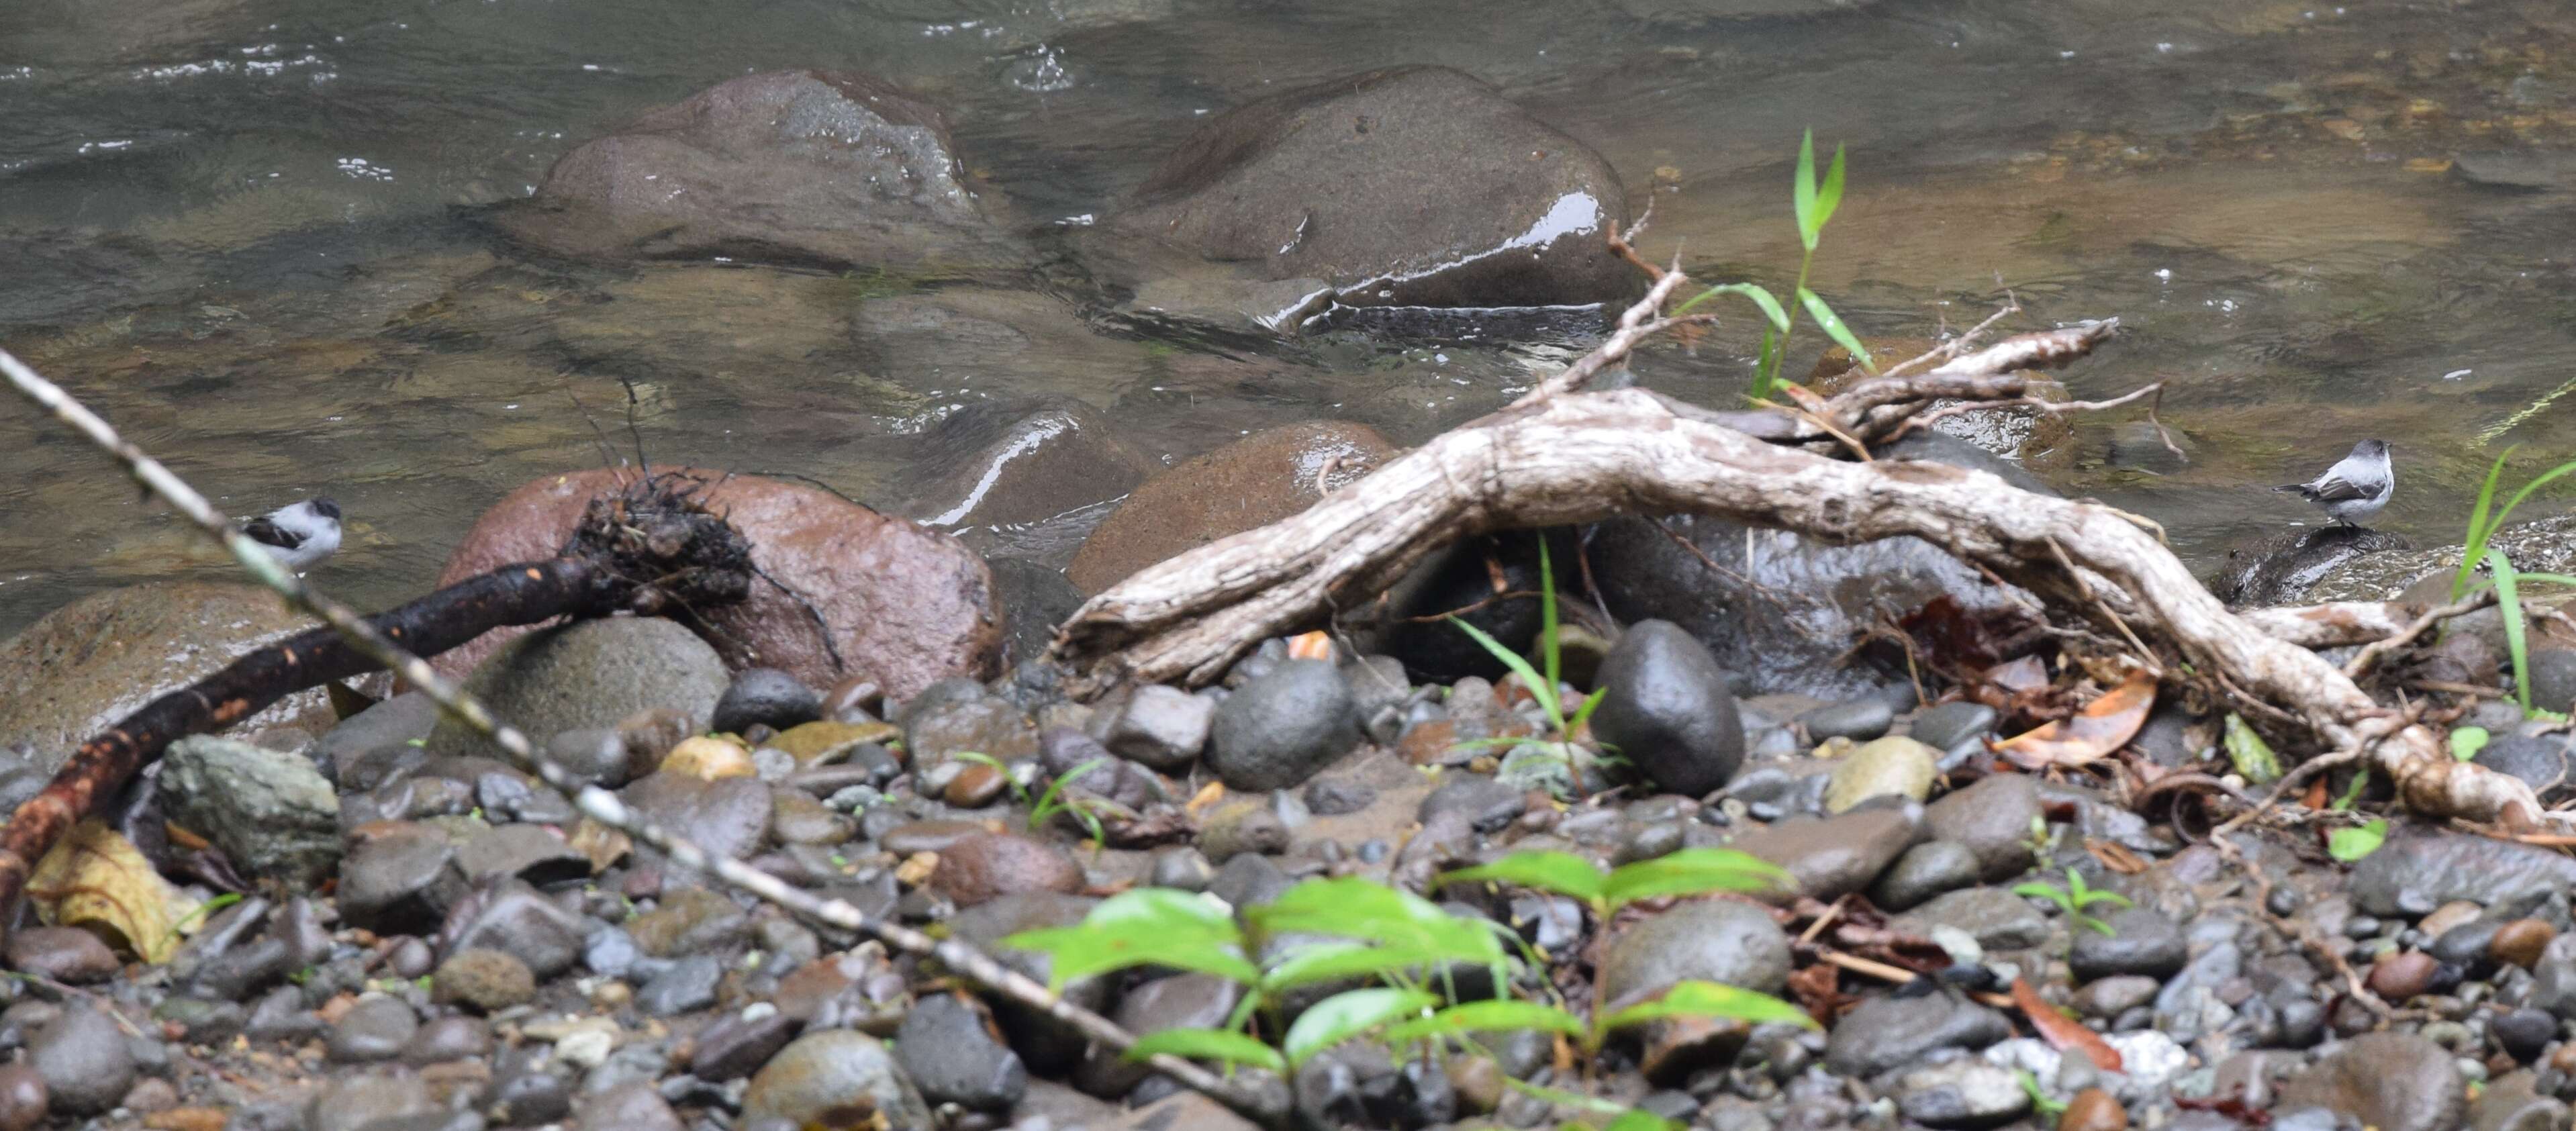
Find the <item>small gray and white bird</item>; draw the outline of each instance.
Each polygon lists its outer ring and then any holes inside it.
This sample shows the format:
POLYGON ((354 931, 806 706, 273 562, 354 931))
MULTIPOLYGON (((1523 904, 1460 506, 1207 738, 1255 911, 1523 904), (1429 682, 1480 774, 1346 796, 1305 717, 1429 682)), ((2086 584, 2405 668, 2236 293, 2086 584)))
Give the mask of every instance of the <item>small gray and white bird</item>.
POLYGON ((280 508, 243 524, 244 533, 264 546, 291 570, 301 574, 330 556, 340 545, 342 535, 340 507, 328 497, 317 497, 280 508))
POLYGON ((2352 527, 2382 511, 2393 496, 2394 478, 2389 445, 2384 440, 2370 439, 2358 443, 2347 456, 2311 482, 2277 487, 2276 491, 2295 492, 2321 508, 2338 523, 2352 527))

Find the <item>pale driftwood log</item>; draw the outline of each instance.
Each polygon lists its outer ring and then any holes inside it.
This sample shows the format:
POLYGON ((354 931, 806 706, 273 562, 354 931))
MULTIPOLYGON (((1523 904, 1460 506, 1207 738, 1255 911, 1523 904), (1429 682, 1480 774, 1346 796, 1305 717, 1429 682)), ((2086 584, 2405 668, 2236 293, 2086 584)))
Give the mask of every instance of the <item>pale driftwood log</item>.
MULTIPOLYGON (((2331 663, 2227 611, 2140 521, 2103 505, 2024 493, 1990 474, 1916 461, 1845 462, 1798 447, 1819 415, 1716 413, 1635 389, 1566 393, 1445 433, 1283 522, 1229 537, 1140 572, 1088 602, 1064 627, 1053 654, 1074 667, 1078 688, 1095 692, 1125 681, 1207 683, 1261 639, 1322 624, 1333 612, 1366 603, 1435 549, 1458 537, 1501 529, 1593 522, 1622 513, 1702 513, 1839 543, 1914 535, 2055 602, 2062 611, 2159 642, 2266 717, 2303 726, 2329 749, 2357 751, 2393 779, 2406 805, 2428 814, 2492 821, 2534 821, 2543 810, 2524 782, 2451 759, 2434 733, 2382 708, 2331 663), (1783 424, 1739 429, 1748 415, 1769 415, 1783 424)), ((1830 410, 1866 432, 1895 426, 1892 406, 1965 395, 2021 396, 2008 376, 1897 378, 1857 399, 1847 392, 1830 410), (1938 392, 1896 387, 1920 379, 1938 392)))

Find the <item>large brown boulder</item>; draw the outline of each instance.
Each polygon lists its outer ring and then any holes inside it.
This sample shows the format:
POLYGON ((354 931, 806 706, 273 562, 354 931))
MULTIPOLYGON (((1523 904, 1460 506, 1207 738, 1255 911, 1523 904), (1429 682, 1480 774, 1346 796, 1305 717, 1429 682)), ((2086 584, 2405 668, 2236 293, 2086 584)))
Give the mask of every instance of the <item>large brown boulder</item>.
MULTIPOLYGON (((37 766, 50 774, 79 743, 152 700, 221 669, 239 656, 319 624, 288 609, 274 593, 252 584, 160 581, 96 593, 57 609, 0 646, 0 745, 26 741, 37 751, 37 766)), ((299 725, 319 735, 335 721, 323 691, 315 690, 292 695, 236 725, 245 732, 273 725, 299 725)))
POLYGON ((1537 120, 1481 80, 1444 67, 1410 67, 1363 73, 1263 98, 1213 118, 1186 138, 1093 238, 1107 258, 1132 260, 1137 305, 1196 317, 1238 311, 1281 330, 1328 300, 1348 306, 1496 307, 1578 304, 1616 300, 1638 285, 1638 276, 1607 249, 1605 236, 1625 223, 1626 193, 1614 169, 1585 145, 1537 120))
MULTIPOLYGON (((735 670, 759 666, 781 668, 814 686, 829 686, 850 675, 865 675, 895 696, 911 696, 938 679, 954 676, 988 677, 996 673, 1003 626, 989 571, 982 560, 956 540, 810 487, 757 477, 664 466, 657 471, 695 475, 712 485, 697 496, 753 542, 753 560, 769 580, 755 579, 747 601, 702 612, 706 625, 693 624, 735 670), (842 665, 835 667, 813 614, 828 624, 842 665)), ((451 556, 438 582, 445 585, 511 562, 552 557, 565 542, 591 496, 616 489, 616 473, 602 469, 539 479, 515 491, 485 512, 451 556)), ((433 664, 442 672, 461 677, 518 630, 505 630, 442 655, 433 664)))
POLYGON ((565 255, 700 259, 714 256, 935 272, 1008 266, 1026 258, 990 219, 964 179, 945 120, 935 107, 880 79, 856 72, 797 70, 745 75, 643 114, 616 131, 578 146, 557 161, 530 201, 501 215, 502 226, 520 238, 565 255))
POLYGON ((1319 484, 1336 488, 1365 476, 1395 453, 1394 447, 1367 425, 1323 420, 1285 426, 1256 433, 1186 462, 1145 482, 1099 525, 1073 558, 1065 574, 1080 590, 1096 594, 1141 569, 1223 537, 1292 517, 1320 499, 1319 484))

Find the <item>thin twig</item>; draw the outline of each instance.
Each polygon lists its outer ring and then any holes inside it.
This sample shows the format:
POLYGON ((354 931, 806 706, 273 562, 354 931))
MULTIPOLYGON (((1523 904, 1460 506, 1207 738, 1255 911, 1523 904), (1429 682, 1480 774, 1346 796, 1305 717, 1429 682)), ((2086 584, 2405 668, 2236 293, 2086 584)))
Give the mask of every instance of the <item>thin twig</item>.
POLYGON ((2496 602, 2496 593, 2491 586, 2458 601, 2427 611, 2397 634, 2367 645, 2347 661, 2342 670, 2347 677, 2357 679, 2369 671, 2384 656, 2407 646, 2443 621, 2481 609, 2496 602))
MULTIPOLYGON (((1073 1027, 1089 1038, 1122 1052, 1137 1038, 1108 1019, 1065 1000, 961 941, 937 939, 899 923, 872 918, 844 900, 819 898, 729 857, 718 856, 639 817, 611 792, 579 781, 562 767, 538 754, 526 734, 494 718, 488 707, 384 636, 348 608, 321 595, 233 525, 200 494, 61 389, 6 352, 0 350, 0 371, 16 390, 109 452, 144 486, 226 547, 253 577, 297 607, 320 618, 358 650, 392 670, 439 705, 445 714, 488 739, 519 767, 571 798, 581 813, 665 854, 677 865, 712 875, 729 885, 814 920, 875 937, 907 952, 937 959, 949 968, 1073 1027)), ((1251 1095, 1192 1062, 1160 1054, 1149 1061, 1155 1069, 1254 1118, 1278 1123, 1251 1095)), ((24 861, 0 861, 0 866, 26 867, 24 861)))

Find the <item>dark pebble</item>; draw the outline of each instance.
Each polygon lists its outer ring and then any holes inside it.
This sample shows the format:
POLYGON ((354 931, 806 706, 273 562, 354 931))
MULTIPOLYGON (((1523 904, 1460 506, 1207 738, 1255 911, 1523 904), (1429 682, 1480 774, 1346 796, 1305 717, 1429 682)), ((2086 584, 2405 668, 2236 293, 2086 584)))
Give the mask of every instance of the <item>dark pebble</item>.
POLYGON ((1813 741, 1821 742, 1829 738, 1842 737, 1857 741, 1867 741, 1885 735, 1894 722, 1894 709, 1887 701, 1873 697, 1830 704, 1812 709, 1798 716, 1797 720, 1813 741))
POLYGON ((2536 1009, 2522 1007, 2493 1017, 2490 1022, 2490 1030, 2502 1050, 2519 1062, 2528 1063, 2536 1059, 2558 1034, 2558 1022, 2552 1014, 2536 1009))
POLYGON ((343 1064, 393 1059, 417 1033, 419 1023, 411 1007, 398 999, 378 996, 360 999, 332 1027, 327 1044, 330 1061, 343 1064))
POLYGON ((1910 736, 1931 747, 1946 750, 1966 740, 1978 737, 1991 731, 1998 717, 1994 708, 1979 703, 1953 702, 1926 709, 1912 720, 1909 732, 1910 736))

